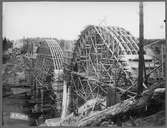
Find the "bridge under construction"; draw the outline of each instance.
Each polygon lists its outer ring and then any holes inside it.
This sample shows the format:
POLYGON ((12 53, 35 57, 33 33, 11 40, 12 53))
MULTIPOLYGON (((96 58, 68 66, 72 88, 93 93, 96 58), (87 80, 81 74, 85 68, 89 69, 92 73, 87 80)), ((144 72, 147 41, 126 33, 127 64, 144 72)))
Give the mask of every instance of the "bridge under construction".
MULTIPOLYGON (((94 102, 101 102, 103 105, 103 109, 114 105, 137 95, 138 64, 139 60, 138 54, 139 48, 139 41, 123 28, 112 26, 97 26, 89 25, 81 33, 78 39, 72 45, 72 49, 63 49, 60 45, 61 41, 54 39, 42 39, 38 42, 39 46, 35 48, 33 43, 28 43, 27 53, 24 57, 24 61, 27 68, 25 69, 27 82, 31 85, 31 93, 28 95, 31 97, 29 103, 32 108, 31 113, 42 115, 42 118, 46 119, 60 117, 62 120, 72 113, 78 114, 83 105, 92 100, 97 100, 94 102)), ((143 76, 144 80, 143 85, 144 91, 150 90, 155 82, 160 85, 163 81, 162 64, 160 60, 156 57, 144 54, 144 72, 143 76)))

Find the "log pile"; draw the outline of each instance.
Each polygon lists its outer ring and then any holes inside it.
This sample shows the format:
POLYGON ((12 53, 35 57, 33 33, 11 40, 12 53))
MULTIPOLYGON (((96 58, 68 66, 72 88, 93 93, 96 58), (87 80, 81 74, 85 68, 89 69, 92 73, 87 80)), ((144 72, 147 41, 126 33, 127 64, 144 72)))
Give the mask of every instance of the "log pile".
POLYGON ((107 124, 108 126, 111 125, 122 125, 122 123, 128 120, 131 120, 132 123, 134 117, 140 117, 145 115, 143 114, 148 113, 145 116, 148 116, 153 114, 161 110, 163 110, 165 109, 164 104, 165 106, 165 88, 162 87, 165 86, 161 83, 156 83, 153 85, 147 90, 143 92, 141 97, 133 97, 116 104, 112 106, 107 108, 100 111, 91 111, 88 115, 84 116, 81 114, 78 116, 74 116, 73 114, 69 115, 66 119, 60 122, 61 125, 64 126, 77 126, 81 127, 90 126, 103 126, 107 124), (158 100, 162 102, 157 102, 158 100), (157 109, 158 107, 156 106, 159 106, 159 109, 157 109))
MULTIPOLYGON (((128 99, 122 102, 110 107, 103 111, 101 111, 95 114, 89 116, 79 121, 79 126, 98 126, 104 121, 108 119, 112 120, 113 119, 114 121, 114 118, 120 119, 127 114, 127 112, 131 111, 135 111, 140 110, 140 112, 143 108, 147 109, 146 108, 151 102, 151 100, 156 99, 158 98, 158 96, 161 95, 159 91, 159 95, 157 95, 158 94, 154 89, 150 89, 150 90, 144 92, 142 96, 143 97, 137 98, 133 97, 133 98, 128 99), (156 94, 156 98, 155 97, 151 97, 156 94)), ((163 90, 163 94, 165 97, 165 94, 163 90)))

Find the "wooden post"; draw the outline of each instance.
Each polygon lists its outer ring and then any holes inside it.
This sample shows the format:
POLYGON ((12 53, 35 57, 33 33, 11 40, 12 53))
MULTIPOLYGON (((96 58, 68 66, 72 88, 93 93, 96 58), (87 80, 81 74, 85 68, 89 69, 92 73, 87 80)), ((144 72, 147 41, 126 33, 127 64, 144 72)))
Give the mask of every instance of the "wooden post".
POLYGON ((115 85, 114 94, 114 103, 115 105, 117 101, 116 100, 117 96, 116 95, 116 88, 118 83, 117 80, 117 75, 118 75, 115 69, 115 78, 114 82, 115 80, 114 85, 115 83, 114 87, 115 85))
POLYGON ((106 102, 106 106, 109 107, 115 104, 115 98, 116 100, 115 93, 115 89, 113 89, 109 87, 108 87, 107 91, 106 102))
POLYGON ((44 99, 43 88, 40 89, 41 93, 41 112, 43 112, 43 103, 44 99))
POLYGON ((66 81, 64 81, 63 88, 63 96, 62 109, 61 119, 64 119, 66 115, 67 107, 67 85, 66 81))
POLYGON ((140 13, 139 20, 140 20, 139 25, 139 62, 138 77, 138 90, 137 94, 140 95, 142 93, 143 89, 143 75, 144 71, 143 73, 144 69, 143 71, 144 65, 143 67, 144 61, 143 52, 143 48, 144 34, 144 29, 143 31, 144 26, 143 21, 143 4, 142 0, 140 0, 139 9, 140 9, 140 13))
POLYGON ((38 89, 37 82, 36 80, 35 89, 35 102, 38 102, 38 89))
POLYGON ((162 65, 162 78, 164 78, 164 44, 162 42, 161 47, 161 53, 162 65))
MULTIPOLYGON (((166 40, 165 45, 165 49, 166 53, 163 53, 166 55, 165 58, 164 63, 165 61, 165 75, 164 73, 165 77, 165 82, 166 86, 164 87, 167 87, 167 61, 166 63, 167 59, 166 60, 167 57, 167 13, 164 14, 166 14, 165 17, 165 21, 164 19, 165 25, 165 38, 166 40)), ((167 0, 166 0, 165 5, 165 12, 167 12, 167 0)), ((166 113, 164 114, 167 114, 167 110, 166 113)), ((167 97, 167 92, 166 95, 167 97)), ((167 121, 166 120, 166 122, 167 122, 167 121)))
POLYGON ((67 114, 70 114, 70 109, 72 101, 71 90, 71 86, 69 86, 68 89, 67 104, 67 114))

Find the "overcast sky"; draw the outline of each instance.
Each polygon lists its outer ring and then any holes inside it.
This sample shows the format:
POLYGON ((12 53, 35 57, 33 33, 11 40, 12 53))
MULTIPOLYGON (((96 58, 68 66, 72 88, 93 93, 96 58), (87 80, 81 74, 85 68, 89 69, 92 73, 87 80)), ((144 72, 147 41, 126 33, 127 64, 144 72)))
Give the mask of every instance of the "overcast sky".
MULTIPOLYGON (((96 25, 103 25, 118 26, 123 27, 127 30, 131 32, 135 37, 139 37, 139 3, 137 2, 116 3, 110 2, 3 2, 3 36, 13 40, 25 37, 53 37, 59 39, 67 39, 72 40, 77 39, 79 34, 86 26, 91 24, 96 25)), ((165 25, 164 21, 165 17, 165 2, 148 2, 144 4, 144 34, 145 38, 165 38, 165 25)))

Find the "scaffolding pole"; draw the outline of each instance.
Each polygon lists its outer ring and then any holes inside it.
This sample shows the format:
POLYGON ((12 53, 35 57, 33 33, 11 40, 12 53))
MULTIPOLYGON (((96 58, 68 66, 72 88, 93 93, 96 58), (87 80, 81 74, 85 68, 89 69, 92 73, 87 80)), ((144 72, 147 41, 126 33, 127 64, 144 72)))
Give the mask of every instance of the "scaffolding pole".
POLYGON ((144 30, 143 15, 143 2, 144 1, 140 0, 139 7, 140 12, 139 17, 139 62, 138 77, 138 90, 137 94, 140 95, 142 93, 143 89, 143 82, 144 66, 144 57, 143 52, 144 54, 143 50, 144 52, 143 48, 144 34, 144 30))

